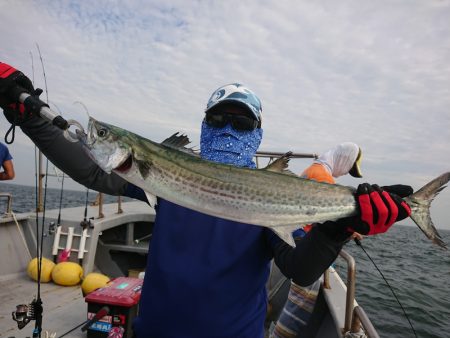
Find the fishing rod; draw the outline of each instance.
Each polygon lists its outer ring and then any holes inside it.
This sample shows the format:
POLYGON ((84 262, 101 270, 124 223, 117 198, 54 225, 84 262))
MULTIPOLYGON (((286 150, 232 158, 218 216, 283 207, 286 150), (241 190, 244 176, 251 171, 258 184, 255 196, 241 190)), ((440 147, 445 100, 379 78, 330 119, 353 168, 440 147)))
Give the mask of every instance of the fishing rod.
MULTIPOLYGON (((13 102, 20 103, 20 107, 15 108, 28 116, 33 115, 38 116, 54 125, 63 131, 66 139, 72 142, 79 141, 69 133, 70 126, 74 125, 83 133, 84 129, 77 121, 64 119, 61 115, 53 111, 48 104, 48 90, 44 66, 41 53, 38 44, 36 44, 39 53, 45 84, 47 102, 42 101, 39 97, 44 91, 39 88, 29 90, 16 83, 16 84, 10 87, 6 93, 13 102)), ((37 173, 36 176, 36 247, 37 281, 37 294, 30 304, 20 304, 16 306, 16 311, 12 311, 12 319, 17 322, 18 329, 23 329, 30 321, 35 320, 35 327, 32 334, 34 338, 41 338, 42 328, 42 319, 43 309, 41 297, 41 283, 42 263, 43 243, 45 216, 45 202, 46 198, 44 198, 44 206, 41 230, 39 228, 39 216, 37 173)), ((19 116, 15 115, 10 127, 6 133, 4 139, 7 144, 13 144, 15 137, 15 128, 18 122, 19 116)), ((47 158, 45 190, 45 197, 47 190, 48 166, 48 160, 47 158)), ((34 81, 34 63, 32 58, 33 78, 34 81)), ((18 72, 13 67, 12 72, 18 72)), ((37 157, 35 153, 35 162, 37 157)), ((60 219, 58 219, 58 224, 60 223, 60 219)))
MULTIPOLYGON (((37 295, 30 304, 21 304, 16 306, 16 311, 12 312, 12 317, 17 323, 19 329, 24 328, 31 320, 35 320, 35 327, 32 334, 33 338, 41 338, 42 328, 42 319, 43 309, 41 295, 41 284, 42 262, 43 244, 45 217, 48 176, 48 160, 47 158, 46 168, 46 172, 44 205, 41 229, 39 229, 39 214, 37 184, 37 174, 36 177, 36 246, 37 282, 37 295)), ((35 114, 48 121, 63 130, 67 130, 70 125, 62 116, 55 113, 50 109, 48 104, 42 101, 39 97, 42 93, 42 89, 38 88, 31 93, 17 84, 9 89, 8 94, 14 101, 22 103, 27 114, 35 114)), ((16 116, 5 136, 5 142, 9 144, 13 143, 14 139, 17 116, 16 116), (11 132, 12 137, 8 141, 8 136, 11 132)), ((38 45, 37 45, 45 81, 46 94, 48 102, 48 92, 44 66, 41 53, 38 45)), ((37 168, 37 157, 35 151, 35 168, 37 168)), ((34 79, 34 65, 32 61, 33 74, 34 79)))

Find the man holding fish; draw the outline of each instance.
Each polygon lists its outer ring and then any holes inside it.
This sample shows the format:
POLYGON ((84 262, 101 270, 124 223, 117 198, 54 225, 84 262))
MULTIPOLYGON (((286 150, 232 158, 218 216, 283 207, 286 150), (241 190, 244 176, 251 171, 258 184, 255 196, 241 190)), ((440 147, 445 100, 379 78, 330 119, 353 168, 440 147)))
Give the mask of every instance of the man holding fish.
MULTIPOLYGON (((110 149, 114 144, 109 134, 117 140, 116 128, 94 120, 87 134, 79 137, 81 142, 69 142, 60 129, 38 117, 28 114, 7 94, 11 86, 18 85, 34 94, 34 89, 28 78, 8 65, 0 62, 0 104, 7 119, 21 129, 55 165, 78 182, 92 189, 109 194, 127 196, 148 202, 146 191, 157 195, 156 216, 138 315, 134 324, 136 337, 263 337, 267 302, 266 283, 269 273, 269 263, 273 259, 286 276, 305 286, 315 281, 334 260, 354 231, 367 235, 373 235, 387 231, 392 224, 409 216, 412 211, 401 198, 374 185, 363 184, 349 194, 351 210, 342 218, 332 221, 326 220, 314 227, 295 248, 285 243, 274 231, 282 237, 291 229, 259 220, 255 201, 238 182, 230 185, 235 176, 245 184, 250 184, 254 176, 260 174, 282 180, 289 175, 274 167, 263 171, 256 169, 253 159, 262 139, 262 111, 260 99, 248 88, 238 83, 228 84, 217 89, 208 101, 201 125, 200 160, 169 142, 158 144, 126 134, 123 139, 137 141, 131 152, 122 143, 113 154, 104 155, 105 148, 95 148, 102 144, 110 149), (195 175, 203 170, 206 165, 222 175, 210 183, 206 174, 199 178, 195 175), (163 153, 159 161, 151 162, 145 160, 145 153, 157 150, 163 153), (183 166, 168 167, 177 160, 192 164, 196 167, 185 174, 183 166), (147 186, 142 182, 154 180, 147 186)), ((270 198, 263 202, 268 206, 270 198)))

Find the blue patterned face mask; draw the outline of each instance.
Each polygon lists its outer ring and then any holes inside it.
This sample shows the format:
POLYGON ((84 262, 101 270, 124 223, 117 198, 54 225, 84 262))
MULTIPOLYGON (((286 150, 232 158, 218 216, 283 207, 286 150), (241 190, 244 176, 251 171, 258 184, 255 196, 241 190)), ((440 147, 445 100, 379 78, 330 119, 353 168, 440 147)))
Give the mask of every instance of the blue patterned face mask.
POLYGON ((200 143, 201 157, 211 161, 243 167, 256 168, 253 158, 261 142, 263 132, 261 128, 257 128, 251 131, 235 131, 229 123, 223 128, 214 128, 209 126, 203 121, 201 129, 200 143))

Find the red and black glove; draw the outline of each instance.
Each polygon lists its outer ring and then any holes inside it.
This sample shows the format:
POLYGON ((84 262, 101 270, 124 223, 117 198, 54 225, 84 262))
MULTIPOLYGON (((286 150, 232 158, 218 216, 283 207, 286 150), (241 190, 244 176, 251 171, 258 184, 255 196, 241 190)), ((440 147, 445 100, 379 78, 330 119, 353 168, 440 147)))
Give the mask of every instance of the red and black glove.
POLYGON ((376 185, 372 185, 365 183, 358 186, 355 196, 359 208, 360 214, 359 215, 340 219, 336 221, 329 221, 319 224, 319 229, 330 237, 338 241, 343 241, 348 240, 353 232, 357 232, 364 235, 372 235, 385 232, 395 223, 409 216, 411 212, 410 207, 400 198, 410 196, 413 192, 412 187, 405 185, 398 185, 384 186, 381 188, 376 185))
POLYGON ((393 224, 410 216, 411 210, 407 204, 400 196, 405 197, 411 195, 413 191, 410 186, 400 185, 388 186, 381 188, 377 185, 371 185, 367 183, 363 183, 358 186, 356 193, 356 197, 359 207, 360 213, 360 217, 353 217, 352 224, 349 223, 347 230, 353 232, 357 232, 364 235, 373 235, 386 232, 393 224))
POLYGON ((42 89, 35 90, 29 78, 24 75, 24 74, 8 64, 0 62, 0 106, 4 111, 4 115, 11 124, 19 125, 25 121, 31 115, 22 103, 19 103, 19 97, 21 93, 25 92, 37 98, 42 93, 42 89))
POLYGON ((21 92, 26 92, 30 94, 34 93, 34 88, 29 78, 24 75, 24 74, 13 67, 5 63, 0 62, 0 105, 2 108, 9 105, 14 103, 18 103, 18 97, 21 92))

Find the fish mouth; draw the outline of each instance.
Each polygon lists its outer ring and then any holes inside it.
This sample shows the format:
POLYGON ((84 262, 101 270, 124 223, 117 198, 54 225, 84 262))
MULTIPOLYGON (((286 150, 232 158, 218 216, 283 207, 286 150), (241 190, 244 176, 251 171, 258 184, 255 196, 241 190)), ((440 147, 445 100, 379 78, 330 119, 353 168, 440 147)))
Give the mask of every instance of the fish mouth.
POLYGON ((119 172, 124 173, 128 172, 131 168, 133 163, 132 157, 131 153, 125 160, 124 162, 123 162, 116 168, 114 170, 119 172))

